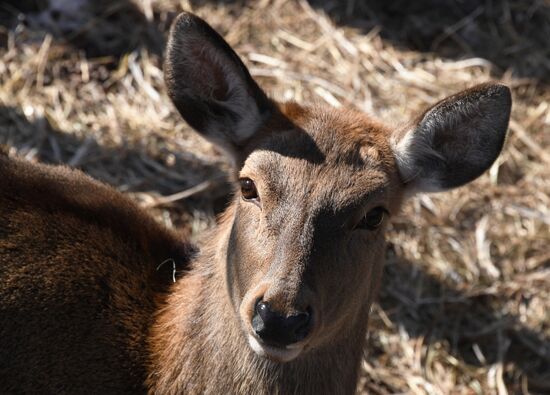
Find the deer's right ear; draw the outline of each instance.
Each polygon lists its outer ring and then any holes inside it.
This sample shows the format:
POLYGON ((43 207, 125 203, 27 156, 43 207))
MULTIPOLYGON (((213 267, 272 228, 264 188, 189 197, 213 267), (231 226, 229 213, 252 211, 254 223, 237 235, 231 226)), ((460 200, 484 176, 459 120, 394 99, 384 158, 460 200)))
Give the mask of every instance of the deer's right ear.
POLYGON ((204 21, 195 15, 188 13, 181 13, 172 25, 166 51, 164 68, 165 80, 170 98, 189 125, 208 139, 235 155, 248 139, 252 137, 272 111, 274 105, 252 78, 247 68, 223 38, 204 21))

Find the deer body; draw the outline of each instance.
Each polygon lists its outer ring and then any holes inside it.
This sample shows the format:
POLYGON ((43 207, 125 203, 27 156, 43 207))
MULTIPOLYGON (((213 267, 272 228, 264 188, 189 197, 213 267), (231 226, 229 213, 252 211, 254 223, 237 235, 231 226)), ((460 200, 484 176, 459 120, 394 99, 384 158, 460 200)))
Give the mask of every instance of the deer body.
POLYGON ((394 130, 357 111, 274 103, 264 94, 227 43, 202 20, 190 14, 182 14, 172 26, 165 64, 166 81, 170 97, 183 117, 195 130, 227 152, 234 164, 237 192, 217 227, 205 240, 201 253, 195 256, 193 247, 162 227, 121 194, 74 170, 31 164, 0 154, 0 384, 8 393, 39 392, 189 394, 354 393, 362 354, 370 306, 380 284, 385 247, 384 235, 385 219, 398 211, 404 198, 418 191, 437 191, 456 187, 475 179, 494 162, 504 143, 511 103, 509 89, 497 84, 482 85, 450 97, 434 105, 407 126, 394 130), (175 262, 181 277, 171 285, 171 268, 166 261, 175 262))
POLYGON ((159 276, 154 265, 168 258, 178 258, 182 266, 187 260, 186 246, 173 234, 157 224, 134 204, 117 192, 76 171, 64 168, 32 164, 0 154, 0 280, 0 387, 2 393, 70 393, 100 389, 113 393, 127 393, 142 389, 148 358, 146 353, 147 335, 155 310, 155 297, 165 289, 169 276, 159 276))

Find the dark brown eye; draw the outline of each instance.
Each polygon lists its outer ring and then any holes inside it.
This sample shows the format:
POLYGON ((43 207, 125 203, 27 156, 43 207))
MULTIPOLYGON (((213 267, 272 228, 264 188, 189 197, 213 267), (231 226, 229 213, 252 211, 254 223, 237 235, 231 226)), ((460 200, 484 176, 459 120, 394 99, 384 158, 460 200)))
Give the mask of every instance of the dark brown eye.
POLYGON ((376 207, 368 212, 365 216, 359 223, 357 226, 357 228, 368 230, 373 230, 377 228, 382 225, 384 218, 388 211, 382 207, 376 207))
POLYGON ((241 191, 242 195, 245 200, 253 200, 258 199, 258 195, 256 187, 253 181, 249 178, 242 178, 238 181, 240 181, 241 191))

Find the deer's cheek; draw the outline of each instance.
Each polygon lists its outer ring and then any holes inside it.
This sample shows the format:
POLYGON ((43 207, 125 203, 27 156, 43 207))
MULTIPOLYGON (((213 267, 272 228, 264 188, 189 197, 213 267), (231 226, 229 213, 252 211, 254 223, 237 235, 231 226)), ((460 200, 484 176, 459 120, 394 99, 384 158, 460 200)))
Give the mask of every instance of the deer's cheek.
POLYGON ((233 227, 228 247, 228 261, 227 272, 229 284, 233 284, 232 297, 239 299, 233 302, 240 303, 247 292, 258 284, 268 269, 268 261, 265 238, 260 228, 259 221, 249 216, 240 215, 233 227))

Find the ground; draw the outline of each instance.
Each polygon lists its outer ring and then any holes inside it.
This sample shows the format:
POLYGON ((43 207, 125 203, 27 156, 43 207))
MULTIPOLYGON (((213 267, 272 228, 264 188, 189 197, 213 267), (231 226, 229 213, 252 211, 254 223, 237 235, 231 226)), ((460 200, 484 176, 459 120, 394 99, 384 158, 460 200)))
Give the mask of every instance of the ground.
POLYGON ((292 99, 301 103, 324 102, 334 106, 354 106, 395 124, 403 123, 426 106, 451 93, 487 80, 498 80, 512 87, 514 101, 509 136, 502 155, 490 171, 472 184, 449 193, 415 197, 392 224, 384 278, 378 303, 374 306, 358 392, 374 394, 537 394, 550 393, 550 50, 550 3, 546 1, 496 0, 481 2, 470 0, 371 1, 271 0, 248 1, 102 0, 97 2, 60 0, 45 2, 23 0, 0 3, 0 143, 30 160, 68 164, 81 169, 125 192, 149 210, 157 219, 195 239, 215 223, 215 214, 225 207, 230 189, 225 158, 181 121, 166 96, 160 61, 169 24, 181 9, 192 10, 209 21, 234 46, 261 85, 276 99, 292 99))

